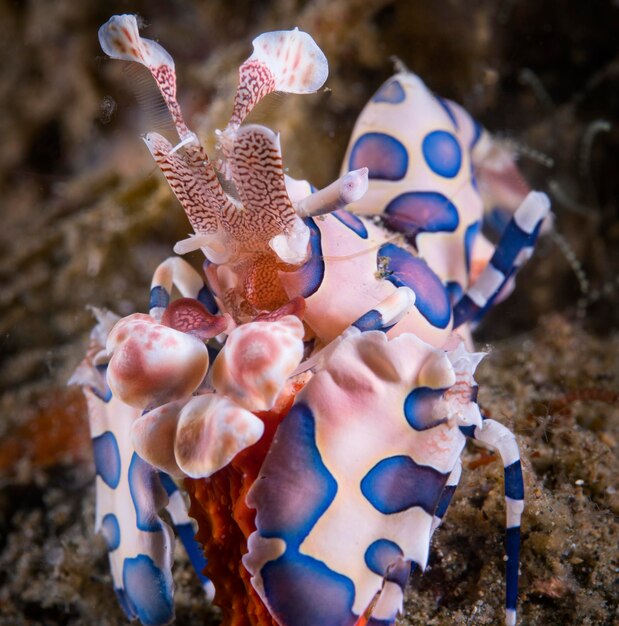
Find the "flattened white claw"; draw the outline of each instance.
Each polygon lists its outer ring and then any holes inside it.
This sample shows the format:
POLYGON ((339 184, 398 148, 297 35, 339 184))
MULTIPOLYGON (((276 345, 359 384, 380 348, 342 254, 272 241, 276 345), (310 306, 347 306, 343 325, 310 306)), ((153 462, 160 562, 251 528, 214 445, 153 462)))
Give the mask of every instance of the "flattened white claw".
POLYGON ((111 58, 136 62, 143 64, 149 67, 156 67, 164 65, 174 68, 174 61, 168 52, 159 44, 152 40, 140 37, 136 16, 129 14, 112 16, 106 23, 101 26, 98 32, 99 41, 102 49, 111 58))
POLYGON ((328 62, 325 55, 310 35, 296 28, 289 31, 274 31, 261 34, 253 40, 254 51, 249 60, 257 60, 262 62, 270 69, 275 81, 275 90, 299 94, 313 93, 322 87, 328 76, 328 62))

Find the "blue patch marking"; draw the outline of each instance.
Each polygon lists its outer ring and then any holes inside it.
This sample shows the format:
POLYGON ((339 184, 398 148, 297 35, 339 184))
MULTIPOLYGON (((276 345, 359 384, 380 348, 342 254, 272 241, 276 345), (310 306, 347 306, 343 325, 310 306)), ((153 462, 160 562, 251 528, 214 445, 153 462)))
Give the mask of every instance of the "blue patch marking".
POLYGON ((476 426, 475 425, 472 425, 468 426, 459 426, 459 429, 465 437, 471 438, 474 439, 475 437, 475 430, 476 426))
POLYGON ((383 326, 383 319, 381 314, 375 310, 370 310, 351 324, 363 332, 378 330, 382 330, 383 326))
POLYGON ((214 315, 218 313, 219 309, 215 299, 209 288, 205 284, 200 290, 197 295, 197 300, 204 305, 209 312, 214 315))
POLYGON ((447 485, 444 489, 434 514, 437 517, 441 519, 443 518, 447 510, 455 492, 457 487, 456 485, 447 485))
POLYGON ((168 496, 172 495, 174 492, 178 491, 178 487, 171 477, 165 472, 159 471, 159 477, 161 484, 165 490, 168 496))
POLYGON ((203 572, 207 562, 205 558, 200 545, 196 540, 194 526, 190 523, 175 526, 177 532, 193 567, 197 574, 202 584, 206 583, 210 580, 205 576, 203 572))
POLYGON ((444 110, 453 125, 455 130, 459 129, 458 121, 455 115, 452 111, 450 105, 449 107, 449 102, 438 96, 435 96, 438 103, 444 110))
POLYGON ((150 293, 149 308, 150 309, 157 307, 164 308, 168 306, 170 300, 170 296, 165 288, 161 286, 156 286, 151 289, 150 293))
POLYGON ((518 576, 519 562, 520 540, 520 526, 508 528, 506 532, 506 553, 507 557, 506 576, 506 608, 511 609, 516 609, 518 592, 518 576))
POLYGON ((384 210, 385 220, 389 227, 405 234, 416 246, 416 236, 422 232, 452 232, 456 230, 459 224, 459 216, 458 211, 454 204, 441 193, 422 191, 420 192, 406 192, 393 199, 384 210))
POLYGON ((391 582, 398 584, 404 592, 404 590, 411 574, 411 562, 403 559, 392 565, 392 566, 386 574, 385 579, 391 582))
POLYGON ((427 134, 423 140, 422 145, 422 150, 426 163, 433 172, 438 175, 447 178, 454 178, 460 170, 462 162, 462 152, 459 144, 455 136, 447 131, 437 130, 427 134))
POLYGON ((136 514, 137 528, 143 531, 150 532, 156 532, 162 530, 162 523, 157 514, 159 507, 158 503, 163 501, 163 489, 157 471, 134 452, 129 466, 128 477, 130 492, 136 514))
POLYGON ((101 376, 103 380, 103 384, 102 388, 98 388, 91 386, 89 388, 93 393, 97 397, 105 403, 108 403, 112 398, 112 392, 108 384, 106 375, 108 366, 107 362, 106 364, 103 364, 95 366, 96 369, 101 376))
POLYGON ((331 213, 333 216, 363 239, 368 239, 368 233, 363 221, 353 214, 344 209, 340 209, 331 213))
POLYGON ((393 619, 385 619, 383 620, 372 617, 366 622, 367 626, 394 626, 395 620, 395 614, 393 619))
POLYGON ((353 626, 360 617, 353 614, 352 609, 355 595, 354 584, 349 578, 331 570, 322 562, 297 552, 291 554, 289 549, 285 554, 273 561, 266 563, 261 570, 261 574, 269 606, 279 622, 288 626, 353 626))
POLYGON ((123 566, 123 586, 129 603, 144 626, 156 626, 167 624, 174 616, 172 593, 172 589, 164 574, 147 555, 139 554, 136 558, 125 558, 123 566))
POLYGON ((92 439, 95 466, 97 473, 108 487, 115 489, 118 485, 120 480, 121 468, 121 459, 117 441, 115 436, 111 431, 107 431, 92 439))
POLYGON ((524 489, 521 465, 520 459, 509 465, 504 468, 505 486, 505 495, 510 498, 518 500, 524 498, 524 489))
POLYGON ((365 562, 368 568, 373 572, 384 577, 388 569, 392 564, 403 557, 403 552, 399 545, 392 541, 385 539, 380 539, 373 542, 367 549, 364 556, 365 562))
POLYGON ((307 298, 316 292, 323 281, 325 268, 324 261, 322 256, 321 239, 321 234, 319 229, 312 218, 305 218, 304 222, 310 230, 310 256, 307 262, 298 269, 295 273, 302 287, 300 296, 307 298))
POLYGON ((406 96, 403 88, 398 80, 394 79, 383 84, 372 98, 371 102, 381 103, 398 104, 404 101, 406 96))
POLYGON ((125 590, 121 588, 113 588, 118 602, 121 608, 125 614, 128 620, 132 620, 137 617, 136 612, 125 592, 125 590))
POLYGON ((382 460, 371 469, 361 481, 361 491, 368 501, 381 513, 390 514, 401 512, 415 506, 423 508, 428 514, 433 515, 449 474, 444 474, 431 467, 417 464, 409 456, 399 455, 382 460))
POLYGON ((467 273, 469 273, 471 268, 471 263, 473 246, 476 238, 480 230, 480 222, 476 221, 468 226, 465 232, 464 238, 465 256, 465 261, 467 273))
POLYGON ((451 305, 447 291, 440 280, 423 259, 415 257, 405 250, 391 243, 382 245, 377 254, 377 267, 385 267, 387 272, 386 279, 398 287, 403 286, 411 287, 416 296, 415 306, 426 320, 435 327, 443 329, 447 327, 451 318, 451 305), (386 260, 386 266, 382 265, 386 260))
POLYGON ((256 502, 269 503, 270 506, 257 507, 256 525, 262 537, 282 537, 290 550, 298 547, 334 499, 337 491, 337 483, 324 464, 315 442, 315 422, 311 409, 303 403, 297 403, 289 412, 277 429, 274 442, 263 465, 260 478, 254 483, 252 495, 256 502), (303 493, 303 498, 290 498, 287 494, 303 493))
POLYGON ((450 281, 445 284, 445 287, 448 293, 449 299, 452 305, 452 306, 462 298, 464 291, 461 285, 456 281, 450 281))
POLYGON ((353 170, 365 167, 369 169, 368 179, 389 180, 394 181, 403 179, 408 169, 408 153, 404 145, 394 137, 383 133, 371 132, 359 137, 352 148, 349 163, 349 169, 353 170))
POLYGON ((118 520, 115 514, 109 513, 103 517, 101 524, 101 531, 107 545, 109 551, 112 551, 118 548, 120 544, 120 528, 118 520))
MULTIPOLYGON (((477 403, 479 390, 479 386, 475 384, 471 386, 471 401, 475 403, 477 403)), ((482 416, 483 420, 488 418, 482 416)))
POLYGON ((428 387, 419 387, 412 390, 407 396, 404 403, 404 414, 409 425, 414 429, 418 431, 426 430, 434 427, 447 421, 447 416, 439 420, 433 419, 432 414, 433 405, 439 400, 445 391, 445 389, 432 389, 428 387))

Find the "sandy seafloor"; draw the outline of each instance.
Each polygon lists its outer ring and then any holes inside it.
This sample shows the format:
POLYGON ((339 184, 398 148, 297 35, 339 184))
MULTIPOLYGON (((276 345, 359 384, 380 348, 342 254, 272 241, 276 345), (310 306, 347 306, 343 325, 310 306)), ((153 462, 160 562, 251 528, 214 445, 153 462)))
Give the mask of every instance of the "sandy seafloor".
MULTIPOLYGON (((330 61, 329 92, 309 97, 275 97, 264 103, 253 118, 282 132, 283 157, 291 175, 324 185, 335 178, 356 113, 392 70, 390 57, 395 54, 437 93, 463 103, 485 126, 515 143, 521 153, 521 168, 532 183, 552 196, 558 234, 542 241, 510 300, 500 305, 477 330, 478 345, 491 351, 478 370, 481 406, 517 434, 524 462, 527 506, 523 519, 520 613, 523 625, 618 625, 619 541, 619 334, 618 330, 619 186, 619 5, 615 2, 502 0, 420 2, 358 1, 188 2, 31 2, 0 3, 0 216, 0 625, 125 624, 113 595, 103 540, 93 535, 94 477, 84 406, 79 392, 65 389, 65 382, 82 357, 92 319, 85 305, 107 306, 122 314, 146 309, 150 273, 188 229, 183 216, 137 135, 143 130, 122 68, 104 60, 96 40, 97 27, 115 12, 139 12, 146 24, 145 36, 159 39, 176 59, 181 103, 192 125, 211 148, 214 129, 226 125, 239 62, 249 54, 251 38, 263 31, 298 26, 314 35, 330 61)), ((500 462, 473 446, 464 453, 464 476, 444 525, 435 535, 428 571, 412 580, 400 625, 501 624, 503 608, 503 500, 500 462)), ((217 614, 207 606, 181 553, 176 571, 177 624, 217 624, 217 614)))

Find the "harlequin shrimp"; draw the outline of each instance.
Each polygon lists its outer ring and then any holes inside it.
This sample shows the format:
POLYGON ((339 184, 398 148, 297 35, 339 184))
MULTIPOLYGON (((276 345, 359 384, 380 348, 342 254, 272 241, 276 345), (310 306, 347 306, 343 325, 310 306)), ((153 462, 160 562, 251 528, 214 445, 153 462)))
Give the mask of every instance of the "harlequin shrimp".
POLYGON ((97 527, 107 541, 114 585, 125 614, 149 626, 173 620, 171 564, 174 534, 161 515, 165 507, 209 594, 222 609, 224 623, 295 626, 394 625, 411 571, 426 568, 431 538, 445 514, 461 474, 460 456, 468 437, 497 450, 504 464, 507 517, 506 624, 516 623, 520 521, 525 493, 516 438, 505 426, 480 414, 474 371, 485 354, 472 351, 468 327, 509 291, 516 270, 530 255, 550 205, 545 194, 529 191, 510 157, 460 106, 437 97, 412 72, 400 72, 379 89, 358 119, 339 179, 319 191, 284 174, 278 134, 266 127, 242 122, 263 97, 275 91, 303 94, 319 91, 328 76, 327 60, 310 35, 298 30, 264 33, 253 41, 253 53, 241 66, 229 125, 217 134, 222 159, 211 162, 195 134, 187 127, 176 99, 176 80, 173 59, 158 43, 140 37, 134 15, 113 16, 98 32, 102 48, 111 57, 145 65, 156 82, 177 131, 172 138, 151 131, 143 139, 186 213, 194 233, 175 247, 177 255, 200 249, 206 257, 202 275, 177 256, 164 261, 154 273, 149 313, 120 318, 100 310, 88 354, 73 379, 88 397, 97 479, 97 527), (485 209, 500 206, 513 216, 495 247, 479 233, 485 209), (206 567, 179 490, 181 484, 189 493, 206 567))

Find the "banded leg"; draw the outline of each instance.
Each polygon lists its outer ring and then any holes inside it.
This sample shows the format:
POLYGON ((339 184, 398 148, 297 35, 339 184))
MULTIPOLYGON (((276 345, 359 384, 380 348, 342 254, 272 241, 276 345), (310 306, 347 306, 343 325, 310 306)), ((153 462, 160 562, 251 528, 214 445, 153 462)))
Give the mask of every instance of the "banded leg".
POLYGON ((516 622, 516 610, 518 590, 518 578, 520 543, 520 526, 521 516, 524 509, 524 488, 519 450, 514 434, 502 424, 491 419, 484 419, 482 428, 476 427, 465 427, 460 429, 465 435, 494 449, 500 454, 504 467, 506 511, 506 554, 507 558, 506 567, 506 626, 514 626, 516 622))
POLYGON ((212 294, 202 278, 195 269, 180 257, 169 257, 158 266, 154 273, 151 285, 149 312, 154 319, 160 320, 170 301, 170 297, 173 285, 177 288, 183 297, 195 299, 202 303, 211 314, 215 314, 218 310, 217 304, 212 294))
POLYGON ((151 282, 149 313, 156 321, 180 331, 194 335, 204 342, 232 328, 234 323, 228 315, 217 315, 218 306, 212 293, 198 273, 185 261, 179 257, 169 257, 158 266, 151 282), (183 297, 170 302, 170 298, 173 285, 177 288, 183 297))
POLYGON ((170 515, 176 532, 182 543, 193 567, 202 584, 207 597, 210 600, 214 599, 215 589, 212 582, 203 573, 206 566, 206 560, 204 556, 200 545, 195 538, 195 529, 193 524, 187 513, 187 508, 184 500, 177 486, 171 477, 167 474, 163 472, 159 472, 161 482, 168 495, 169 500, 166 509, 170 515))
POLYGON ((442 493, 439 502, 435 511, 431 529, 432 535, 441 524, 445 514, 450 504, 461 477, 462 467, 460 459, 458 459, 457 463, 449 476, 442 493))
POLYGON ((520 266, 530 257, 542 223, 549 212, 550 204, 548 197, 541 192, 531 192, 517 210, 504 232, 488 264, 477 280, 454 306, 454 328, 474 319, 480 318, 492 304, 503 288, 520 266))

